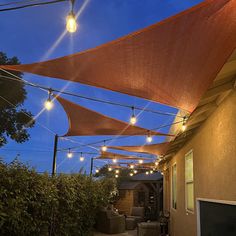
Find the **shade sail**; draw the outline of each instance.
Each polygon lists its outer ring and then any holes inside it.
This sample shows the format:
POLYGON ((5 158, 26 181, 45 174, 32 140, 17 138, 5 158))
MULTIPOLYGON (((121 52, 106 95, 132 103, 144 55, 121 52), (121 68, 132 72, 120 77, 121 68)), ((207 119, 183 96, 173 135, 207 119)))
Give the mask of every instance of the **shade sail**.
POLYGON ((101 152, 101 155, 95 159, 110 159, 125 160, 150 160, 150 158, 139 157, 135 156, 131 156, 120 154, 115 153, 111 152, 101 152))
POLYGON ((168 148, 170 144, 169 142, 163 142, 165 143, 160 143, 148 145, 136 146, 109 146, 109 148, 119 150, 121 150, 133 152, 145 153, 157 155, 164 155, 168 148))
MULTIPOLYGON (((69 123, 69 128, 67 132, 64 136, 84 136, 105 135, 146 135, 149 130, 136 126, 132 126, 127 123, 104 115, 84 107, 69 101, 57 95, 56 98, 60 103, 63 107, 68 117, 69 123)), ((149 131, 153 135, 159 135, 170 136, 169 134, 165 134, 153 131, 149 131)))
POLYGON ((6 69, 32 73, 40 75, 74 81, 131 95, 140 97, 183 109, 190 112, 194 110, 203 94, 210 85, 235 47, 236 41, 236 0, 208 0, 183 12, 151 26, 122 38, 92 49, 78 53, 48 61, 23 65, 0 66, 6 69))

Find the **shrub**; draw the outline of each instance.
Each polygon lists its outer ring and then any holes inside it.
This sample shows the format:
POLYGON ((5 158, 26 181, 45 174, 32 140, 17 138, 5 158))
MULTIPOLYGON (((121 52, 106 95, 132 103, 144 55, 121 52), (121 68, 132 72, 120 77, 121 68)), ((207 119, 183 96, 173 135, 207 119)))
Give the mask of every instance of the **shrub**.
POLYGON ((34 170, 16 161, 8 165, 0 161, 0 235, 15 235, 19 236, 36 235, 44 236, 44 235, 67 236, 79 235, 83 236, 88 235, 95 222, 96 213, 100 207, 107 205, 111 198, 115 188, 115 183, 111 179, 93 180, 89 177, 80 174, 68 175, 62 175, 52 178, 46 174, 41 175, 36 173, 34 170))

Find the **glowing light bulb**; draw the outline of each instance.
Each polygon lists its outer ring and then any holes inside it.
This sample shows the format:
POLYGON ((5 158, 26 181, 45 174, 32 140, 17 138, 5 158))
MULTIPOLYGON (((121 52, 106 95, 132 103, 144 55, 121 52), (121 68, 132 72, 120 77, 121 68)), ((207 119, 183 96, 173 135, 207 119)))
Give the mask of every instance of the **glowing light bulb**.
POLYGON ((110 167, 109 166, 108 171, 112 171, 112 168, 110 167))
POLYGON ((44 104, 45 109, 49 111, 50 110, 53 108, 53 101, 52 103, 51 99, 47 99, 44 104))
POLYGON ((187 117, 183 117, 183 121, 182 126, 181 128, 183 132, 186 130, 187 126, 186 127, 187 117))
POLYGON ((143 162, 143 160, 139 160, 139 164, 142 164, 143 162))
POLYGON ((104 140, 104 144, 101 148, 102 152, 103 152, 107 151, 107 147, 105 143, 105 142, 104 140))
POLYGON ((120 176, 116 174, 115 177, 116 178, 118 178, 120 176))
POLYGON ((72 158, 73 157, 73 153, 69 150, 67 154, 67 156, 68 158, 72 158))
POLYGON ((84 161, 84 157, 82 155, 80 158, 81 163, 82 162, 84 161))
POLYGON ((163 172, 161 172, 161 175, 163 175, 163 172))
POLYGON ((133 173, 130 173, 130 176, 133 176, 133 173))
POLYGON ((137 170, 134 170, 134 174, 137 174, 137 170))
POLYGON ((96 169, 95 172, 98 173, 99 173, 99 169, 96 169))
POLYGON ((183 132, 184 131, 186 130, 186 125, 184 123, 181 128, 183 132))
POLYGON ((130 166, 131 169, 134 169, 134 165, 132 163, 130 166))
POLYGON ((151 143, 153 140, 152 136, 151 136, 149 132, 146 138, 146 142, 149 143, 151 143))
POLYGON ((153 174, 153 170, 150 170, 150 174, 153 174))
POLYGON ((68 32, 73 33, 77 30, 77 25, 76 18, 73 12, 70 12, 67 17, 66 20, 66 28, 68 32))
POLYGON ((133 114, 130 119, 130 123, 131 125, 135 125, 137 121, 137 119, 133 114))
POLYGON ((147 170, 145 174, 148 175, 149 173, 147 170))
POLYGON ((115 173, 118 174, 119 172, 119 170, 115 170, 115 173))
POLYGON ((115 163, 117 162, 117 159, 114 159, 112 160, 114 164, 115 163))
POLYGON ((155 161, 155 165, 158 166, 159 164, 159 162, 157 161, 155 161))

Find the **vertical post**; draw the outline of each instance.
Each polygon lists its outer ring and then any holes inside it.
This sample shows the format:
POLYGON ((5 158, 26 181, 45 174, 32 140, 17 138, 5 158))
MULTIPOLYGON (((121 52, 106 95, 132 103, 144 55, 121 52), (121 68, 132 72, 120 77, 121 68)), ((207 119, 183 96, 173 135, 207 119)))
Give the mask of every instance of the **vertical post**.
POLYGON ((56 172, 56 163, 57 151, 58 139, 58 135, 56 134, 54 138, 54 146, 53 159, 52 172, 52 176, 55 176, 56 172))
POLYGON ((93 165, 94 158, 91 158, 91 162, 90 173, 90 177, 92 177, 93 165))

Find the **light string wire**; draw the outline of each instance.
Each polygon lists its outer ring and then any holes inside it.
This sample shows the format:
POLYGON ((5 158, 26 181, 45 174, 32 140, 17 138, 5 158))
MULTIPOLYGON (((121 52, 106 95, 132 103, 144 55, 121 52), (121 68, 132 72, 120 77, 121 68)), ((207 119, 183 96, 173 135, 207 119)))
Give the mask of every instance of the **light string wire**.
POLYGON ((34 87, 41 89, 45 91, 50 91, 59 93, 79 98, 102 103, 110 105, 118 106, 127 108, 132 109, 148 112, 160 115, 171 116, 183 118, 183 116, 181 116, 175 113, 158 111, 146 108, 130 105, 119 103, 109 101, 101 99, 89 97, 87 96, 75 94, 70 92, 64 91, 58 90, 60 89, 51 88, 44 86, 32 83, 22 79, 19 77, 13 74, 8 71, 1 68, 0 68, 3 72, 7 73, 10 75, 14 76, 15 78, 10 77, 6 76, 0 76, 3 78, 9 79, 18 82, 23 83, 26 85, 34 87))
MULTIPOLYGON (((27 4, 25 5, 12 7, 0 9, 0 12, 10 11, 15 10, 31 7, 35 7, 45 5, 53 4, 61 2, 69 2, 69 0, 51 0, 53 1, 42 2, 27 4)), ((20 2, 15 2, 15 4, 20 4, 20 2)), ((8 6, 10 4, 9 2, 8 6)), ((3 3, 2 6, 4 6, 3 3)), ((23 5, 23 2, 22 3, 23 5)))

